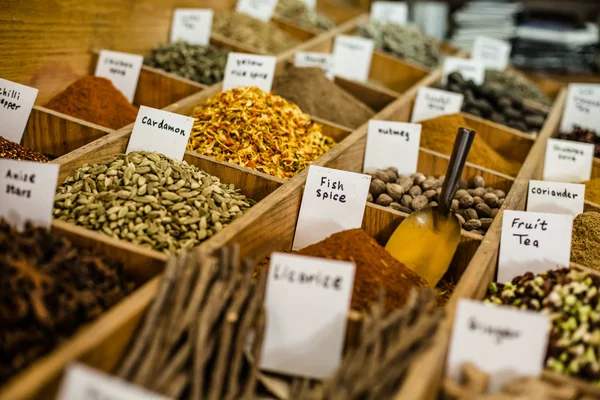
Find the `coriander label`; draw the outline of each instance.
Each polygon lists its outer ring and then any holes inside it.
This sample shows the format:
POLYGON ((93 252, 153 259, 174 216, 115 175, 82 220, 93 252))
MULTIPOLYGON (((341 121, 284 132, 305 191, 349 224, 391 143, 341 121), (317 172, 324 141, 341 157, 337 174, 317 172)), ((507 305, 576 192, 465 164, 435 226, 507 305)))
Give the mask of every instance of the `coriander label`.
POLYGON ((27 161, 21 161, 6 159, 0 159, 0 215, 19 230, 23 229, 26 222, 30 222, 37 226, 50 228, 59 169, 59 165, 52 163, 43 163, 27 161))
POLYGON ((374 120, 370 120, 368 129, 363 171, 368 172, 382 168, 397 167, 399 174, 411 174, 417 171, 417 166, 419 151, 421 132, 421 125, 419 124, 374 120))
POLYGON ((600 133, 600 84, 569 84, 565 106, 560 129, 563 132, 568 132, 572 130, 575 125, 596 131, 596 133, 600 133))
POLYGON ((293 250, 298 250, 320 241, 337 232, 361 227, 370 184, 371 176, 350 172, 310 165, 304 191, 293 243, 293 250))
POLYGON ((370 17, 371 21, 381 23, 391 23, 399 25, 406 25, 408 18, 408 7, 406 3, 387 1, 377 1, 372 3, 371 8, 370 17))
POLYGON ((341 363, 347 318, 353 287, 356 264, 349 262, 279 253, 273 253, 271 257, 265 299, 266 318, 269 322, 266 327, 261 359, 261 369, 282 373, 320 379, 326 378, 332 375, 341 363))
POLYGON ((329 79, 333 79, 334 77, 333 57, 331 54, 312 52, 307 52, 299 51, 295 53, 295 61, 294 63, 296 67, 317 67, 321 68, 329 79))
POLYGON ((577 142, 557 139, 548 139, 546 149, 543 173, 543 180, 567 182, 581 182, 589 180, 591 177, 595 144, 577 142))
POLYGON ((171 42, 181 40, 193 44, 204 46, 209 45, 210 39, 213 16, 213 9, 175 9, 173 16, 170 38, 171 42))
POLYGON ((271 19, 276 7, 278 0, 237 0, 236 10, 237 12, 244 13, 252 17, 265 22, 269 22, 271 19))
POLYGON ((31 111, 38 93, 38 89, 33 88, 16 83, 0 78, 0 135, 6 139, 16 143, 20 143, 31 111))
POLYGON ((512 45, 508 42, 483 36, 479 36, 475 39, 471 54, 471 59, 483 63, 486 69, 505 71, 509 62, 512 45))
POLYGON ((497 282, 509 282, 516 276, 521 275, 529 271, 536 274, 553 269, 565 268, 569 266, 570 259, 571 239, 573 216, 565 214, 555 214, 534 212, 514 211, 506 210, 503 215, 497 282))
POLYGON ((527 211, 561 214, 568 214, 574 217, 584 211, 585 185, 569 183, 532 180, 530 180, 527 201, 527 211))
POLYGON ((131 104, 134 98, 143 61, 144 56, 105 50, 101 50, 96 67, 95 76, 102 77, 109 79, 117 89, 121 91, 131 104))
POLYGON ((417 122, 445 115, 460 113, 464 99, 462 94, 426 87, 419 88, 411 118, 411 122, 417 122))
POLYGON ((485 77, 485 65, 480 61, 470 59, 466 59, 458 57, 446 57, 444 60, 442 82, 442 84, 446 84, 448 75, 454 72, 459 72, 465 80, 473 80, 476 85, 483 84, 485 77))
POLYGON ((276 57, 272 56, 264 56, 230 52, 228 55, 223 84, 223 91, 231 90, 238 87, 253 86, 258 87, 265 92, 270 92, 275 71, 276 57))
POLYGON ((126 153, 137 151, 158 152, 163 154, 168 157, 178 161, 182 161, 192 128, 194 122, 194 118, 189 117, 144 106, 140 107, 129 141, 126 153))
POLYGON ((335 37, 333 53, 335 75, 365 83, 368 80, 374 44, 373 40, 355 36, 339 35, 335 37))

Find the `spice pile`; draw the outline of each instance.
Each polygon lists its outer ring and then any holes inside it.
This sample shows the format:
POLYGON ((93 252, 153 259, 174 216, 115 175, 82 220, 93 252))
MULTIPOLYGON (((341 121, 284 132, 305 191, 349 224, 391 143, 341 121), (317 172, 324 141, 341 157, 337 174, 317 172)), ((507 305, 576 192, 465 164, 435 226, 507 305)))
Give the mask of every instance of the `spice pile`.
POLYGON ((315 123, 295 105, 276 95, 264 92, 256 87, 242 87, 217 94, 206 103, 195 108, 192 116, 195 120, 188 144, 188 149, 213 158, 257 170, 282 179, 291 178, 331 148, 336 142, 323 134, 321 125, 315 123))
POLYGON ((599 303, 600 276, 574 269, 559 269, 545 272, 536 276, 530 273, 514 278, 511 283, 493 283, 489 285, 485 302, 511 306, 524 309, 539 311, 551 316, 552 322, 549 344, 545 363, 546 367, 556 372, 595 382, 600 382, 600 322, 599 303))
POLYGON ((182 249, 190 249, 218 232, 254 204, 230 184, 221 183, 219 179, 185 162, 174 161, 159 153, 133 152, 126 155, 121 155, 97 164, 89 165, 85 164, 72 173, 58 189, 55 198, 54 217, 69 222, 103 233, 115 239, 120 239, 167 253, 173 253, 182 249))
POLYGON ((121 300, 133 289, 133 285, 124 278, 121 265, 107 260, 86 249, 77 248, 63 236, 28 224, 22 232, 18 232, 7 224, 5 220, 0 220, 0 384, 17 373, 33 361, 49 351, 63 339, 69 336, 82 324, 94 319, 121 300))
POLYGON ((520 72, 507 70, 503 71, 495 70, 486 70, 485 75, 485 84, 499 85, 505 89, 505 90, 522 99, 529 99, 543 105, 550 106, 552 102, 541 90, 537 85, 522 74, 520 72))
POLYGON ((574 141, 593 144, 595 145, 594 154, 595 157, 600 157, 600 137, 595 131, 581 127, 575 126, 572 131, 568 132, 563 132, 559 133, 559 139, 574 141))
POLYGON ((287 50, 299 44, 292 36, 269 23, 255 19, 243 13, 231 12, 226 13, 216 13, 213 20, 212 31, 240 43, 240 44, 251 47, 260 52, 271 54, 277 54, 287 50))
POLYGON ((336 25, 335 21, 327 16, 314 10, 309 9, 305 3, 301 0, 279 0, 276 7, 275 12, 276 16, 290 19, 303 27, 319 29, 320 30, 329 30, 335 27, 336 25))
POLYGON ((213 46, 204 46, 192 44, 182 41, 178 41, 170 43, 163 44, 152 50, 150 54, 144 59, 144 64, 156 68, 205 85, 212 85, 223 80, 225 67, 227 60, 228 52, 217 48, 213 46))
POLYGON ((582 183, 586 184, 585 185, 585 200, 595 203, 600 203, 600 178, 596 178, 582 183))
POLYGON ((275 76, 272 92, 296 104, 304 112, 316 117, 320 118, 351 128, 357 128, 372 117, 376 113, 366 105, 358 100, 327 78, 322 68, 310 67, 303 68, 287 65, 284 72, 275 76))
POLYGON ((600 271, 600 213, 594 212, 586 212, 577 215, 573 222, 572 240, 571 247, 571 261, 580 265, 600 271))
POLYGON ((400 58, 415 62, 429 68, 434 68, 441 62, 442 58, 439 49, 439 42, 435 38, 427 36, 416 27, 407 26, 403 26, 391 23, 382 24, 375 22, 370 22, 369 24, 358 26, 356 35, 373 40, 376 49, 392 54, 400 58))
POLYGON ((52 110, 99 125, 112 129, 120 129, 135 121, 137 116, 138 108, 130 104, 127 99, 108 79, 94 76, 85 76, 72 84, 64 91, 53 97, 45 107, 52 110))
POLYGON ((8 140, 0 136, 0 158, 29 161, 47 162, 50 160, 44 155, 34 150, 23 147, 18 144, 8 140))
MULTIPOLYGON (((389 168, 385 170, 381 169, 369 174, 372 178, 367 200, 382 206, 389 207, 395 210, 410 214, 428 206, 437 206, 444 177, 426 176, 420 173, 416 173, 409 176, 397 174, 397 169, 389 168)), ((483 235, 487 232, 504 201, 506 194, 501 190, 496 190, 491 187, 486 187, 484 177, 476 176, 468 181, 464 179, 459 182, 459 187, 452 201, 451 209, 456 215, 463 229, 483 235)))

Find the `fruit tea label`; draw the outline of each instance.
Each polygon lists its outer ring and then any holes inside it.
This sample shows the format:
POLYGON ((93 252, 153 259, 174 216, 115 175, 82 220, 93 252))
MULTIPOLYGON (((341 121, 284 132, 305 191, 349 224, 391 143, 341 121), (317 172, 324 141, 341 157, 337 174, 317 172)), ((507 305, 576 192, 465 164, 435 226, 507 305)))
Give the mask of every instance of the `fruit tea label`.
POLYGON ((134 98, 143 61, 144 56, 105 50, 101 50, 96 67, 95 76, 106 78, 110 80, 117 89, 121 91, 131 104, 134 98))
POLYGON ((213 16, 214 13, 212 9, 175 9, 173 16, 170 38, 171 42, 182 40, 191 44, 204 46, 209 45, 213 16))
POLYGON ((411 122, 417 122, 445 115, 460 113, 464 99, 463 94, 451 92, 443 90, 426 87, 421 87, 418 91, 411 117, 411 122))
POLYGON ((471 59, 482 63, 486 69, 505 71, 508 65, 512 46, 508 42, 483 36, 480 36, 475 39, 471 54, 471 59))
POLYGON ((34 103, 38 93, 38 89, 33 88, 6 80, 0 78, 0 135, 6 139, 16 143, 20 143, 34 103))
POLYGON ((592 130, 596 132, 596 134, 600 134, 600 84, 569 84, 568 91, 563 116, 560 128, 561 132, 570 132, 576 126, 578 126, 592 130))
POLYGON ((595 145, 588 143, 582 143, 571 141, 556 139, 548 139, 547 141, 543 173, 543 180, 566 182, 581 182, 589 180, 591 177, 595 145))
POLYGON ((230 52, 228 56, 225 70, 222 91, 231 90, 238 87, 253 86, 258 87, 265 92, 270 92, 275 72, 276 57, 272 56, 264 56, 230 52))
POLYGON ((585 185, 580 184, 534 180, 530 180, 527 198, 527 211, 561 214, 568 214, 574 217, 584 211, 585 185))
POLYGON ((417 171, 417 167, 421 134, 421 125, 418 124, 376 120, 370 120, 368 127, 367 138, 363 168, 363 172, 371 172, 378 169, 385 169, 391 167, 397 167, 399 174, 411 174, 417 171))

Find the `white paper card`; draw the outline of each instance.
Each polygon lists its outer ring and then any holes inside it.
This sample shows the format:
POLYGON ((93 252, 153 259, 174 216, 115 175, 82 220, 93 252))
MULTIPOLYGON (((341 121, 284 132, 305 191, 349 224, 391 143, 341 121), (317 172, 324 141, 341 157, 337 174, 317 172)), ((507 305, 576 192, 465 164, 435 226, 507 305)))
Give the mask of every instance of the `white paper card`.
POLYGON ((320 379, 329 377, 341 364, 347 317, 352 294, 355 269, 354 263, 341 261, 279 253, 273 253, 271 257, 265 300, 265 306, 267 323, 262 350, 261 369, 282 373, 320 379))
POLYGON ((137 86, 139 77, 143 62, 143 56, 139 55, 104 50, 100 52, 94 76, 103 77, 109 79, 117 89, 121 91, 131 104, 133 101, 137 86))
POLYGON ((238 87, 255 86, 266 92, 270 92, 275 71, 276 57, 272 56, 253 55, 249 54, 229 52, 223 82, 223 91, 231 90, 238 87))
POLYGON ((595 146, 589 143, 585 143, 556 139, 548 139, 546 149, 543 174, 543 180, 567 182, 582 182, 590 179, 591 175, 595 146))
POLYGON ((514 277, 530 271, 535 274, 555 269, 565 268, 569 266, 570 258, 571 238, 573 215, 557 214, 506 210, 503 215, 502 228, 497 282, 510 282, 514 277))
POLYGON ((483 84, 485 77, 485 67, 483 63, 479 61, 471 59, 466 59, 458 57, 446 57, 444 60, 442 82, 442 84, 446 84, 448 75, 454 72, 459 72, 465 80, 473 80, 475 84, 483 84))
POLYGON ((551 321, 548 316, 532 311, 515 309, 507 306, 487 305, 476 301, 463 299, 458 303, 446 365, 446 375, 456 380, 461 378, 461 368, 464 363, 471 362, 490 375, 488 392, 498 392, 506 382, 522 377, 537 377, 542 373, 551 321))
POLYGON ((170 158, 178 161, 182 161, 192 128, 194 122, 194 118, 181 115, 144 106, 141 106, 139 110, 127 148, 126 153, 136 151, 159 152, 170 158))
POLYGON ((401 25, 406 25, 408 18, 408 7, 406 3, 389 1, 377 1, 371 4, 370 21, 382 23, 391 23, 401 25))
POLYGON ((584 211, 585 185, 580 184, 534 180, 530 180, 527 201, 527 211, 534 212, 552 213, 561 214, 568 214, 574 217, 584 211))
POLYGON ((479 36, 475 39, 471 53, 471 58, 484 64, 485 68, 488 69, 504 71, 507 67, 510 59, 511 48, 512 48, 511 44, 505 41, 483 36, 479 36))
POLYGON ((409 174, 417 172, 417 166, 421 134, 421 125, 419 124, 374 120, 369 121, 363 171, 369 172, 382 168, 397 167, 399 174, 409 174))
POLYGON ((569 84, 568 91, 563 116, 561 122, 560 130, 567 133, 572 131, 574 124, 588 129, 594 130, 596 134, 600 134, 600 84, 569 84))
POLYGON ((411 117, 411 122, 417 122, 445 115, 455 114, 460 112, 465 97, 461 94, 428 87, 419 88, 415 103, 411 117))
POLYGON ((0 217, 4 217, 10 224, 21 230, 27 221, 31 221, 34 225, 46 228, 50 228, 59 169, 59 165, 52 163, 43 163, 28 161, 21 161, 6 159, 0 159, 0 217))
POLYGON ((316 8, 316 4, 317 0, 301 0, 307 7, 307 8, 312 10, 316 8))
POLYGON ((370 184, 371 176, 350 172, 316 166, 310 166, 304 191, 293 243, 293 250, 298 250, 320 241, 337 232, 361 227, 370 184))
POLYGON ((168 398, 105 373, 91 368, 79 363, 73 363, 67 369, 57 397, 58 400, 168 400, 168 398))
POLYGON ((321 68, 329 79, 333 79, 334 75, 333 56, 330 54, 314 52, 310 52, 299 51, 295 53, 294 65, 297 67, 317 67, 321 68))
POLYGON ((333 53, 334 59, 334 68, 335 74, 344 78, 350 79, 362 82, 367 82, 369 75, 372 56, 374 48, 374 43, 372 40, 355 36, 339 35, 335 37, 333 53))
POLYGON ((204 46, 209 45, 213 16, 214 13, 212 9, 175 9, 173 16, 170 38, 171 42, 181 40, 193 44, 204 46))
POLYGON ((38 89, 33 88, 6 80, 0 78, 0 136, 8 140, 16 143, 20 143, 33 106, 38 93, 38 89))
POLYGON ((236 11, 238 12, 247 14, 257 19, 268 23, 271 19, 277 4, 278 0, 237 0, 236 11))

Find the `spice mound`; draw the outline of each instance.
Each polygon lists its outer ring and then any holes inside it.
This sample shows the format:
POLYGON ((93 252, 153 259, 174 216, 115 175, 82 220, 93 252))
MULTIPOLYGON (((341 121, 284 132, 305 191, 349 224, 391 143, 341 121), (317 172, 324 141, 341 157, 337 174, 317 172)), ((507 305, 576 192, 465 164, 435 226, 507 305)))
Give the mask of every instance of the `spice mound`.
POLYGON ((600 322, 599 303, 600 276, 574 269, 563 269, 550 271, 534 276, 531 272, 514 278, 511 283, 493 283, 489 285, 485 303, 509 305, 518 308, 539 311, 550 316, 552 320, 550 338, 546 357, 545 366, 556 372, 596 382, 600 381, 600 322))
POLYGON ((350 128, 357 128, 372 117, 375 113, 372 109, 329 80, 321 68, 311 67, 296 67, 289 64, 283 73, 276 76, 273 82, 273 92, 289 101, 293 102, 301 108, 303 112, 350 128))
POLYGON ((213 20, 212 31, 216 33, 238 42, 243 45, 251 47, 259 52, 271 54, 277 54, 285 51, 299 44, 292 36, 269 23, 255 19, 243 13, 230 12, 228 13, 216 13, 213 20))
POLYGON ((329 30, 337 26, 334 20, 323 14, 310 9, 307 6, 302 0, 279 0, 276 7, 275 12, 276 15, 281 17, 288 18, 300 25, 309 28, 313 28, 321 30, 329 30))
POLYGON ((577 126, 576 126, 569 132, 565 132, 559 133, 559 139, 581 142, 586 143, 590 143, 595 145, 594 154, 595 157, 600 157, 600 137, 595 131, 577 126))
POLYGON ((34 161, 41 162, 47 162, 50 160, 44 155, 34 150, 23 147, 18 144, 8 140, 0 136, 0 158, 10 159, 15 160, 34 161))
POLYGON ((28 225, 21 233, 10 227, 5 220, 0 220, 0 384, 52 349, 61 340, 69 336, 83 323, 93 320, 128 294, 134 285, 124 278, 121 265, 96 255, 91 251, 75 247, 70 241, 61 235, 28 225))
POLYGON ((192 248, 218 232, 248 209, 254 203, 229 184, 221 183, 219 179, 185 162, 174 161, 158 153, 133 152, 126 155, 120 155, 102 163, 90 165, 85 164, 70 175, 58 189, 55 198, 54 217, 69 222, 103 233, 113 238, 125 240, 142 246, 169 253, 192 248))
POLYGON ((507 71, 492 70, 488 69, 485 73, 485 84, 500 85, 507 91, 520 98, 527 99, 537 102, 543 105, 550 106, 552 102, 550 100, 541 90, 536 84, 519 72, 506 70, 507 71))
MULTIPOLYGON (((421 122, 422 127, 421 144, 422 147, 450 156, 452 151, 458 128, 469 126, 460 114, 453 114, 439 117, 421 122)), ((476 135, 471 148, 467 161, 468 162, 514 177, 519 173, 521 163, 506 159, 492 148, 484 139, 476 135)))
POLYGON ((351 306, 354 310, 366 311, 372 303, 376 303, 380 293, 380 287, 385 290, 385 298, 386 309, 391 310, 402 307, 407 300, 411 287, 427 287, 427 282, 404 265, 396 260, 381 246, 377 242, 361 229, 353 229, 344 231, 334 234, 320 242, 307 247, 296 253, 303 255, 338 260, 351 261, 356 264, 356 268, 351 306))
POLYGON ((600 213, 594 212, 586 212, 577 215, 573 222, 573 226, 571 250, 571 261, 580 265, 600 271, 600 213))
POLYGON ((108 79, 94 76, 85 76, 72 84, 64 91, 53 97, 45 107, 52 110, 99 125, 112 129, 119 129, 135 121, 139 109, 129 103, 127 99, 108 79))
POLYGON ((315 123, 294 104, 287 101, 279 96, 264 92, 257 87, 243 87, 219 93, 205 104, 195 108, 192 116, 195 120, 193 128, 187 148, 207 156, 257 170, 284 179, 291 178, 331 148, 336 142, 323 134, 321 125, 315 123))
POLYGON ((600 203, 600 178, 596 178, 582 183, 586 184, 585 185, 585 200, 596 203, 600 203))
POLYGON ((144 64, 156 68, 175 74, 183 78, 207 85, 212 85, 223 80, 224 72, 227 60, 228 52, 217 48, 213 46, 204 46, 192 44, 182 41, 179 41, 171 43, 163 44, 152 50, 150 54, 144 59, 144 64))

